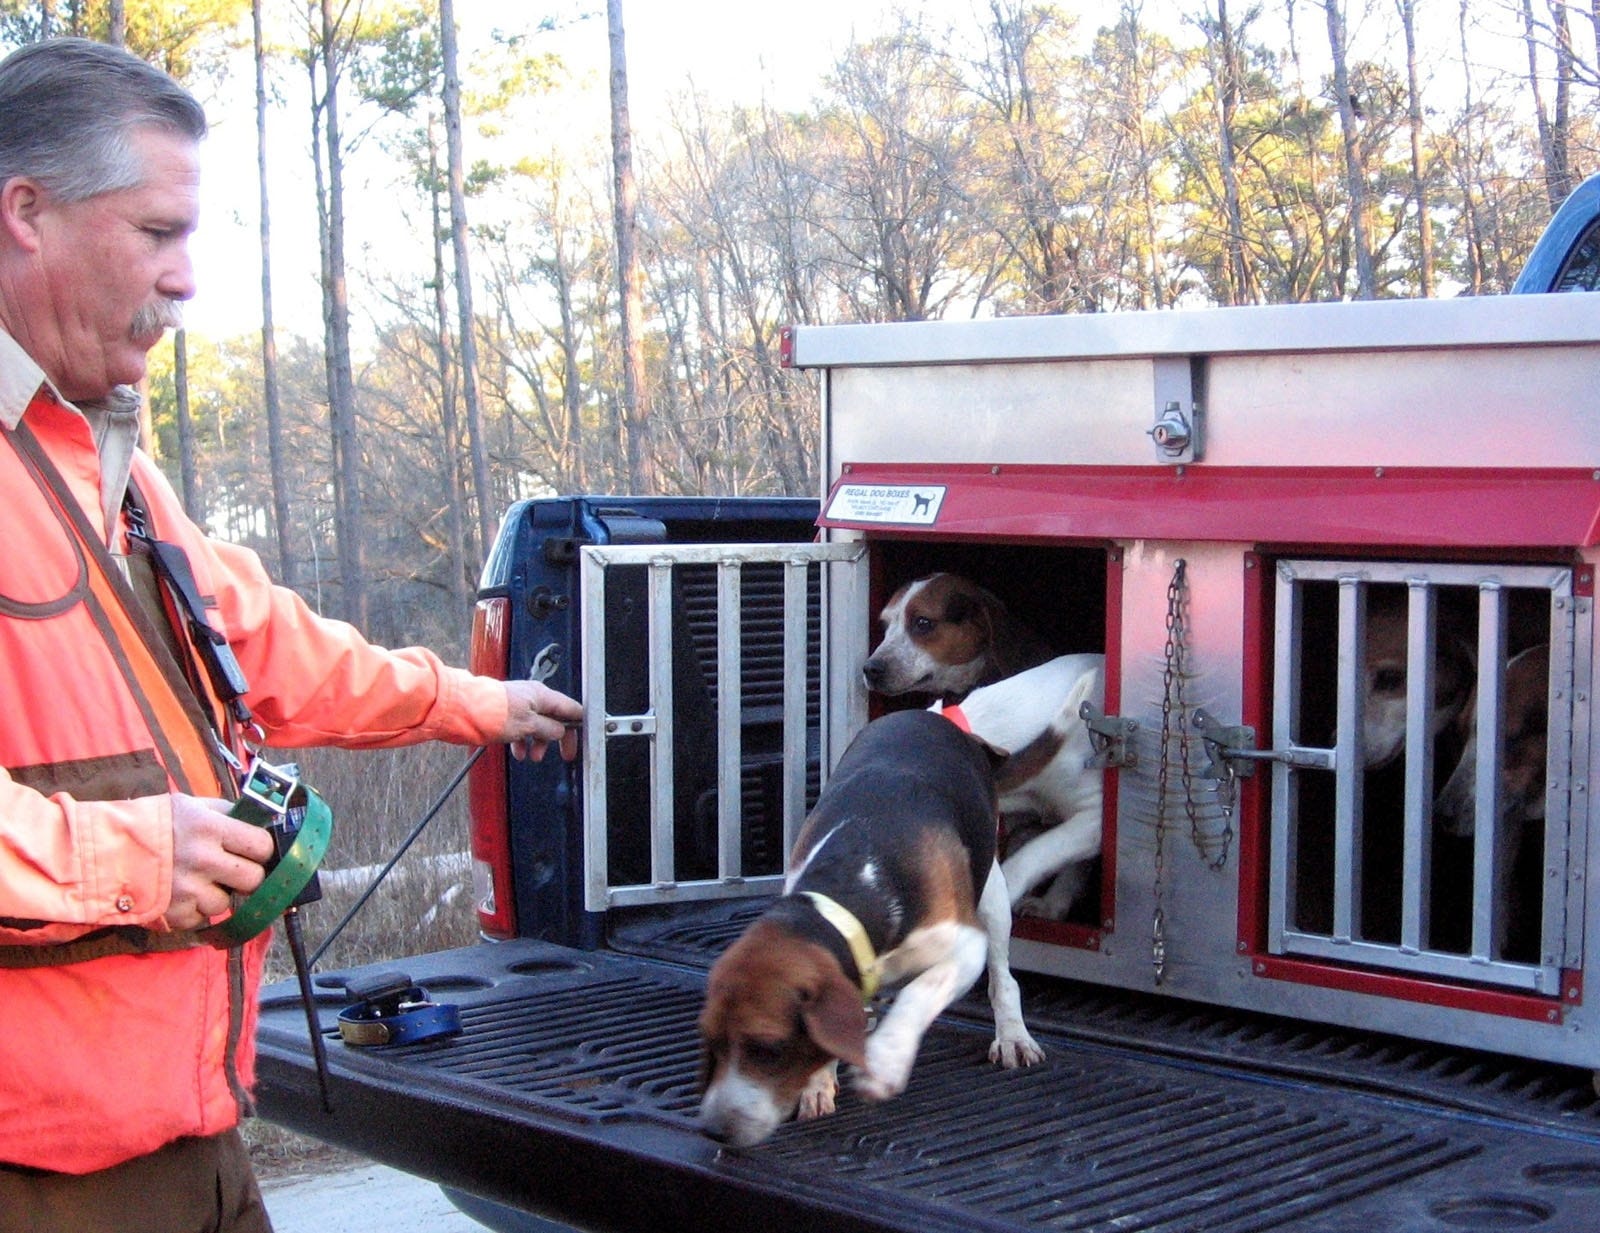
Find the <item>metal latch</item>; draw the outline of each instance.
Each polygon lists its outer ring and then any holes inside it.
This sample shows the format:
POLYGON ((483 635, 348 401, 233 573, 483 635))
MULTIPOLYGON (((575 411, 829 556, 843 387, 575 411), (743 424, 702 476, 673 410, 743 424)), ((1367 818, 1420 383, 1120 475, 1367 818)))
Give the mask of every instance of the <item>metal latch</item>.
POLYGON ((1091 768, 1113 768, 1130 767, 1137 763, 1136 753, 1129 747, 1129 741, 1138 729, 1138 722, 1123 717, 1107 716, 1091 702, 1086 701, 1080 706, 1079 716, 1084 722, 1094 752, 1084 765, 1091 768))
POLYGON ((1154 403, 1155 422, 1147 432, 1155 445, 1158 461, 1179 465, 1200 461, 1203 455, 1203 429, 1204 363, 1196 357, 1159 357, 1153 361, 1154 403))
POLYGON ((1292 746, 1285 749, 1257 749, 1255 728, 1247 725, 1226 726, 1202 708, 1196 708, 1192 720, 1193 726, 1202 738, 1208 760, 1207 766, 1198 772, 1201 777, 1217 780, 1226 779, 1230 774, 1242 777, 1253 775, 1256 762, 1282 762, 1292 767, 1330 770, 1334 769, 1334 752, 1330 750, 1292 746))
POLYGON ((1159 451, 1170 458, 1176 459, 1191 451, 1191 444, 1195 437, 1195 427, 1185 415, 1179 402, 1173 401, 1166 405, 1154 426, 1148 431, 1159 451))

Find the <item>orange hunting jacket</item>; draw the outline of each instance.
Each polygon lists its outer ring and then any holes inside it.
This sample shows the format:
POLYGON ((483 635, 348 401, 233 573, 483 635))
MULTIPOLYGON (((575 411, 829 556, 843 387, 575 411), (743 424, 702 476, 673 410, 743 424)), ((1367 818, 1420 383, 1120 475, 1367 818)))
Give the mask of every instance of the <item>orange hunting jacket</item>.
MULTIPOLYGON (((195 795, 235 795, 208 788, 208 766, 164 767, 147 717, 86 608, 80 554, 7 433, 0 434, 0 731, 0 1163, 82 1174, 142 1155, 180 1136, 218 1133, 236 1124, 254 1078, 256 996, 269 934, 227 951, 206 945, 37 966, 3 963, 47 953, 41 948, 114 929, 117 937, 160 934, 171 891, 173 837, 168 792, 187 780, 195 795)), ((134 452, 130 466, 157 536, 185 548, 214 626, 226 636, 251 687, 245 698, 272 745, 393 746, 434 739, 477 745, 500 733, 508 710, 502 685, 444 665, 427 650, 386 651, 368 644, 351 626, 317 617, 294 592, 272 585, 254 553, 203 536, 150 459, 134 452)), ((9 431, 22 419, 58 469, 98 535, 121 552, 120 475, 103 476, 95 422, 59 399, 14 341, 0 331, 0 421, 9 431)))

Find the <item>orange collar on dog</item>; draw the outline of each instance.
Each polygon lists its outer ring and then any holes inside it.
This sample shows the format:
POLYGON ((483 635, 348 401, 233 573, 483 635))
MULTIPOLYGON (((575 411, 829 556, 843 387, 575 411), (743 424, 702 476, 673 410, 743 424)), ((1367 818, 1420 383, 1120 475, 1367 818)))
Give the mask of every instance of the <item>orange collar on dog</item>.
POLYGON ((845 940, 858 969, 863 1002, 869 1002, 878 990, 880 979, 877 957, 864 928, 854 914, 832 899, 816 891, 800 891, 799 894, 809 899, 818 912, 845 940))
POLYGON ((959 704, 941 707, 939 713, 965 733, 971 735, 972 731, 969 720, 959 704))

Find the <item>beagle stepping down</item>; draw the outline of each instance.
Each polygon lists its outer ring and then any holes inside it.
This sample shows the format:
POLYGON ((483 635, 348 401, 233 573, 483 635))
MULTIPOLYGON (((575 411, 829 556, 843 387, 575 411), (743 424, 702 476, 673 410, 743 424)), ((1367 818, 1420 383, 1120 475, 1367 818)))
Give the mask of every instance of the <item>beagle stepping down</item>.
POLYGON ((797 840, 783 895, 712 966, 700 1027, 704 1046, 701 1122, 708 1133, 742 1147, 759 1142, 790 1116, 813 1117, 833 1111, 838 1060, 855 1067, 857 1090, 868 1099, 886 1099, 904 1090, 923 1034, 942 1011, 971 986, 987 963, 996 1034, 988 1056, 1007 1068, 1039 1062, 1044 1055, 1023 1025, 1018 987, 1009 970, 1010 909, 996 854, 995 790, 990 753, 949 721, 929 711, 890 713, 863 728, 842 757, 797 840), (879 986, 900 987, 897 998, 869 1037, 865 1004, 879 986))

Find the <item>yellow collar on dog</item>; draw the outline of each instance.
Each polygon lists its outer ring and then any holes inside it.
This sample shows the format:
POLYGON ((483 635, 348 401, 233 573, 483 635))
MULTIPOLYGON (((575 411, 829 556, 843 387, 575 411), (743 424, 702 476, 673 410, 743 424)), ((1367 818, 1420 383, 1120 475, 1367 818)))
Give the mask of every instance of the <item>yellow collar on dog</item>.
POLYGON ((864 928, 856 916, 840 904, 819 892, 801 891, 828 923, 838 931, 847 943, 858 970, 863 1001, 869 1001, 876 994, 880 981, 877 956, 864 928))

